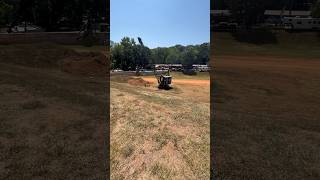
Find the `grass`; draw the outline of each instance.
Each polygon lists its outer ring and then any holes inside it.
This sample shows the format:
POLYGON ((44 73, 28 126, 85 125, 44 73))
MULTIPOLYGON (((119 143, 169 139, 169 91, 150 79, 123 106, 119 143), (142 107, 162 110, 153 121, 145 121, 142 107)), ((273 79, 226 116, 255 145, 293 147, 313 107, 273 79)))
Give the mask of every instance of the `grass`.
POLYGON ((71 49, 77 52, 100 52, 105 54, 106 52, 106 47, 101 45, 102 46, 97 46, 97 45, 89 47, 87 47, 79 45, 63 45, 62 47, 66 48, 71 49))
POLYGON ((156 164, 152 166, 151 166, 150 170, 152 174, 156 176, 160 179, 166 180, 168 179, 172 179, 172 174, 174 174, 174 172, 170 171, 172 170, 166 168, 166 167, 162 165, 157 163, 158 164, 156 164))
POLYGON ((159 150, 163 148, 168 142, 172 142, 176 148, 178 145, 178 141, 181 140, 181 137, 177 137, 179 136, 171 132, 167 129, 163 129, 163 130, 157 133, 156 133, 152 136, 152 140, 157 143, 157 149, 159 150))
MULTIPOLYGON (((230 33, 213 32, 211 39, 213 55, 213 62, 216 56, 227 56, 225 55, 234 56, 269 56, 278 57, 293 58, 297 59, 298 58, 317 59, 320 55, 320 44, 319 35, 316 33, 291 33, 279 32, 274 34, 272 38, 276 38, 276 41, 271 43, 254 43, 246 41, 239 41, 230 33)), ((243 35, 243 39, 247 38, 249 40, 250 36, 254 36, 253 32, 251 33, 247 33, 243 35)), ((261 38, 261 36, 257 36, 256 38, 261 38)))
POLYGON ((129 157, 133 154, 134 150, 133 147, 129 146, 125 146, 122 151, 122 153, 126 159, 127 158, 129 157))
POLYGON ((22 108, 25 109, 30 110, 42 108, 45 108, 46 106, 45 104, 38 100, 35 100, 27 102, 23 104, 22 103, 22 108))
POLYGON ((9 45, 1 48, 0 67, 0 74, 2 78, 0 86, 0 115, 1 127, 0 140, 0 160, 2 165, 0 179, 62 179, 83 178, 88 179, 104 177, 106 172, 102 161, 104 154, 102 131, 99 127, 104 126, 105 108, 104 95, 105 80, 97 78, 93 79, 82 76, 77 76, 61 72, 56 63, 67 54, 73 51, 53 44, 36 44, 24 45, 9 45))
POLYGON ((320 117, 318 107, 320 96, 320 88, 319 83, 315 83, 313 79, 320 76, 319 72, 315 67, 320 65, 317 60, 320 56, 316 36, 310 41, 311 34, 285 34, 278 39, 276 44, 258 44, 235 41, 230 34, 217 34, 216 47, 213 47, 215 52, 212 59, 215 65, 214 82, 211 86, 214 91, 211 95, 215 114, 213 144, 216 163, 216 170, 215 179, 233 179, 239 177, 243 179, 320 179, 320 173, 320 143, 320 127, 316 119, 320 117), (291 61, 279 59, 274 57, 282 57, 291 61), (306 59, 315 59, 310 62, 306 59))
POLYGON ((122 178, 127 179, 136 179, 140 178, 155 179, 209 179, 209 161, 204 161, 209 154, 209 104, 201 101, 194 103, 191 97, 184 93, 197 89, 202 92, 205 87, 191 87, 180 85, 169 91, 164 91, 158 90, 156 86, 145 87, 143 86, 134 86, 127 83, 129 77, 120 76, 111 77, 111 162, 111 175, 112 179, 122 178), (127 157, 120 152, 129 147, 131 147, 135 150, 127 157), (179 93, 175 92, 175 88, 179 88, 179 93), (190 141, 198 143, 192 145, 190 141), (194 167, 198 171, 193 171, 194 167))

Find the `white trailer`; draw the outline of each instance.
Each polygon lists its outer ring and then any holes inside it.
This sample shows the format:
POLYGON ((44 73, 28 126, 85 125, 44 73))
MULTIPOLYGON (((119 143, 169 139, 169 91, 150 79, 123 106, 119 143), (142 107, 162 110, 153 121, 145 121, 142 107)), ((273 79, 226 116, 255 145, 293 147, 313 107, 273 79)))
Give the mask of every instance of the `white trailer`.
POLYGON ((285 29, 292 30, 320 30, 320 18, 304 17, 284 17, 283 20, 282 19, 285 29))

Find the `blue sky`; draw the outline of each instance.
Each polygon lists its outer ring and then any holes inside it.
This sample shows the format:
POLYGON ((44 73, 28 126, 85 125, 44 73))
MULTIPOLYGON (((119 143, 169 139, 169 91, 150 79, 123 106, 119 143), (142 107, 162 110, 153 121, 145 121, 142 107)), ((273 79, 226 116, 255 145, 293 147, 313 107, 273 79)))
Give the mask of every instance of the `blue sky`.
POLYGON ((210 13, 209 15, 210 4, 210 0, 111 0, 110 19, 110 31, 111 40, 115 42, 120 42, 123 37, 126 36, 133 38, 137 41, 137 37, 141 37, 145 45, 151 48, 160 47, 167 47, 179 44, 184 45, 199 44, 210 41, 210 13))

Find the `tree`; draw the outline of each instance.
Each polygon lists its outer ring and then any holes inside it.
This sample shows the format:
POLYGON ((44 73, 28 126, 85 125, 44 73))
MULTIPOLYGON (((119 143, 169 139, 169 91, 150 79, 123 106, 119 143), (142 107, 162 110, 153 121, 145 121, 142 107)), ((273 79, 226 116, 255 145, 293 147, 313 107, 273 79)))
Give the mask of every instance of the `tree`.
POLYGON ((12 17, 13 6, 4 2, 5 1, 0 1, 0 26, 6 26, 10 21, 12 17))
POLYGON ((124 70, 128 70, 132 69, 137 68, 137 69, 145 67, 150 61, 151 57, 151 52, 149 48, 144 46, 141 38, 138 38, 139 44, 136 44, 135 40, 131 38, 131 39, 128 37, 124 37, 121 41, 120 43, 112 43, 111 50, 112 63, 114 68, 120 68, 124 70))
POLYGON ((182 64, 187 67, 189 67, 193 65, 193 64, 197 64, 197 58, 198 52, 196 48, 192 46, 187 46, 186 50, 182 53, 182 64))
POLYGON ((180 51, 177 48, 173 47, 169 47, 171 48, 168 48, 169 54, 166 61, 168 62, 166 63, 173 64, 180 64, 181 62, 181 55, 180 51))
POLYGON ((150 50, 147 46, 145 46, 141 38, 138 38, 138 45, 133 39, 128 37, 124 37, 120 43, 111 42, 111 48, 112 68, 120 68, 126 70, 137 68, 137 73, 140 68, 145 68, 149 64, 179 64, 181 63, 186 66, 192 66, 192 64, 207 64, 209 60, 210 52, 209 53, 210 47, 209 43, 204 43, 200 45, 193 45, 187 46, 177 45, 170 47, 165 48, 161 47, 155 48, 150 50))
POLYGON ((253 25, 259 22, 262 18, 264 14, 265 8, 267 2, 264 0, 227 0, 226 2, 233 17, 236 21, 243 25, 248 29, 253 25))
POLYGON ((167 63, 167 58, 169 54, 168 50, 166 49, 168 48, 159 48, 161 47, 153 49, 153 57, 154 63, 163 64, 167 63))
POLYGON ((148 64, 151 57, 151 52, 149 48, 145 46, 144 45, 141 38, 139 36, 138 39, 139 43, 136 47, 137 53, 136 59, 137 63, 137 65, 141 67, 145 67, 148 64))
POLYGON ((25 22, 29 22, 42 27, 47 31, 57 31, 62 27, 66 28, 70 30, 79 30, 83 26, 83 22, 85 18, 90 18, 89 22, 95 23, 102 22, 105 17, 107 16, 106 11, 106 0, 0 0, 1 3, 4 2, 12 6, 13 8, 13 13, 12 24, 17 24, 25 22))
POLYGON ((198 53, 199 53, 197 57, 198 57, 197 62, 201 64, 207 64, 209 62, 210 58, 210 44, 208 43, 204 43, 199 46, 198 47, 198 53))
POLYGON ((320 18, 320 1, 317 1, 312 9, 311 16, 312 14, 312 17, 316 18, 320 18))

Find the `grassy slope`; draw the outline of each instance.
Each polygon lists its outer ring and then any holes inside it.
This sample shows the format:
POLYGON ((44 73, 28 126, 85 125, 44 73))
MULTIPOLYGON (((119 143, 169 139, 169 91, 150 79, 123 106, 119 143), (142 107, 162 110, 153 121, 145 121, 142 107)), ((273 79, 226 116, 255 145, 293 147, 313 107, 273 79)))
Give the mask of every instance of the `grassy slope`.
POLYGON ((229 34, 218 34, 212 41, 214 47, 212 59, 215 68, 212 78, 213 99, 215 115, 214 147, 216 154, 217 171, 216 175, 217 179, 320 179, 320 128, 319 123, 320 75, 318 70, 320 54, 319 43, 315 40, 317 36, 312 37, 307 34, 293 35, 287 34, 281 37, 278 44, 260 45, 235 42, 229 34), (282 57, 277 59, 273 57, 282 57))
POLYGON ((0 179, 34 179, 38 178, 51 179, 71 179, 75 178, 100 179, 105 176, 104 162, 100 160, 104 158, 103 136, 104 114, 105 79, 93 79, 81 76, 76 76, 61 72, 56 63, 69 49, 50 44, 34 44, 32 45, 19 45, 1 46, 0 55, 0 128, 0 165, 0 179))
POLYGON ((127 85, 125 77, 111 77, 111 128, 112 132, 111 137, 111 170, 113 179, 120 179, 124 178, 131 179, 143 178, 148 179, 208 179, 209 175, 209 137, 209 106, 208 99, 209 87, 187 87, 175 86, 171 91, 158 91, 155 84, 148 88, 143 87, 127 85), (193 92, 197 92, 202 95, 204 100, 200 101, 193 92), (188 91, 188 95, 184 94, 188 91))
POLYGON ((66 45, 62 46, 62 47, 74 50, 78 52, 97 52, 106 53, 106 47, 104 46, 95 46, 87 47, 79 45, 66 45))

